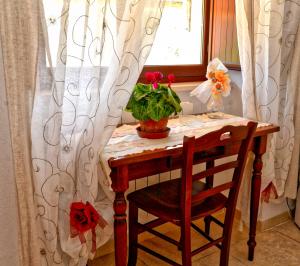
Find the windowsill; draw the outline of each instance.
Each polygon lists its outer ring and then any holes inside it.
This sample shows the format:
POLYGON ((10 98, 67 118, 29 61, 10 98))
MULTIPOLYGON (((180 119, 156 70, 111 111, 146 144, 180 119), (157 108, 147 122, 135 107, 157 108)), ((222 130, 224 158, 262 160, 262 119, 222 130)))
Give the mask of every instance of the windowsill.
POLYGON ((173 83, 172 85, 172 89, 176 92, 180 92, 191 91, 201 84, 204 81, 196 81, 192 82, 187 82, 173 83))
MULTIPOLYGON (((191 91, 201 84, 204 81, 194 81, 192 82, 185 82, 173 83, 171 86, 171 87, 176 93, 181 92, 189 92, 191 91)), ((42 90, 40 91, 41 95, 47 95, 47 96, 51 94, 52 93, 48 90, 42 90)))

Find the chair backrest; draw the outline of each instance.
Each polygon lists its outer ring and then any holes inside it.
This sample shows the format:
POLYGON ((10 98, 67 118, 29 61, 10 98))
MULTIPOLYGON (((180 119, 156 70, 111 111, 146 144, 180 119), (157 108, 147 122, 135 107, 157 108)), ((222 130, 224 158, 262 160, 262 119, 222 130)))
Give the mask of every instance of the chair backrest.
POLYGON ((183 160, 181 192, 181 196, 180 201, 183 219, 191 215, 191 203, 194 202, 202 201, 219 193, 224 191, 229 190, 228 203, 232 208, 235 208, 239 189, 246 163, 248 151, 249 151, 257 125, 257 122, 248 122, 247 126, 226 126, 216 131, 211 132, 198 138, 185 136, 183 142, 183 160), (230 169, 234 169, 232 180, 229 181, 217 186, 213 186, 213 175, 230 169), (203 156, 203 161, 206 162, 206 168, 205 170, 193 175, 193 166, 196 154, 201 157, 201 153, 203 156), (206 179, 206 190, 192 196, 192 182, 204 178, 206 179), (215 160, 232 156, 233 155, 238 155, 235 160, 215 166, 215 160), (230 150, 230 153, 224 152, 230 150))

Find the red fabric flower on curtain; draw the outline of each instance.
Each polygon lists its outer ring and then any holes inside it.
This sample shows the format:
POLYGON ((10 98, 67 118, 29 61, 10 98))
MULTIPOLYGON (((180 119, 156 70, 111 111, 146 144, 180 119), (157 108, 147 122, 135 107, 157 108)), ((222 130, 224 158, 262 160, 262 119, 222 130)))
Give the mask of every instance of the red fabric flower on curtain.
POLYGON ((277 198, 279 197, 275 186, 273 183, 274 182, 270 182, 268 186, 263 190, 261 194, 261 198, 264 202, 269 203, 270 198, 278 199, 277 198))
POLYGON ((91 228, 95 228, 98 224, 101 228, 104 228, 107 224, 107 223, 103 218, 92 205, 88 202, 86 202, 86 210, 88 213, 90 217, 90 224, 91 228))
POLYGON ((95 229, 98 224, 102 229, 108 224, 104 219, 88 201, 85 205, 83 202, 72 202, 70 209, 70 231, 71 237, 79 236, 81 243, 85 243, 86 241, 84 233, 91 230, 92 234, 92 252, 96 252, 96 236, 95 229))
POLYGON ((87 212, 86 211, 86 206, 84 203, 80 202, 73 202, 71 206, 70 217, 71 226, 78 231, 83 233, 90 229, 89 220, 89 216, 87 212))

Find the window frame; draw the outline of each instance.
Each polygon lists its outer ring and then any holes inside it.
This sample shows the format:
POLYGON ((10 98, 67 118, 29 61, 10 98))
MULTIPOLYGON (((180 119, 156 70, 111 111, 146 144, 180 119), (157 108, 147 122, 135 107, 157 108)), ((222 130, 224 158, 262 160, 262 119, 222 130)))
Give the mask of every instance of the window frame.
MULTIPOLYGON (((210 18, 209 41, 209 49, 208 54, 210 59, 211 59, 215 56, 213 54, 214 38, 214 32, 215 28, 214 21, 216 15, 215 10, 215 4, 217 0, 211 0, 210 9, 210 18)), ((230 70, 241 71, 241 65, 237 63, 228 63, 224 62, 224 65, 230 70)), ((233 2, 235 1, 233 0, 232 0, 233 2)), ((227 46, 227 41, 226 44, 227 46)))
POLYGON ((153 65, 149 66, 145 65, 139 77, 138 82, 142 82, 142 83, 146 82, 145 75, 146 72, 151 72, 158 71, 162 72, 165 76, 162 82, 167 82, 166 75, 170 73, 174 74, 176 79, 175 82, 185 82, 202 81, 206 79, 206 72, 208 61, 211 33, 210 35, 211 11, 211 6, 213 1, 208 0, 204 0, 204 6, 203 8, 204 12, 203 35, 202 64, 195 64, 173 65, 153 65))

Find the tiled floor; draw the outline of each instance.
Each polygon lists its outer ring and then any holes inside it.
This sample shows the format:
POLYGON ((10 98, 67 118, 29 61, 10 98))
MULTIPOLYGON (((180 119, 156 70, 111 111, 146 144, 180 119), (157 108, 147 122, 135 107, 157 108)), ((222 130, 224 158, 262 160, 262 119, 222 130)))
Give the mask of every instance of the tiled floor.
MULTIPOLYGON (((237 230, 238 225, 234 226, 231 246, 229 266, 243 266, 247 265, 252 266, 300 266, 300 230, 294 225, 292 221, 288 221, 271 229, 257 234, 257 246, 255 252, 255 260, 251 262, 247 260, 247 229, 241 232, 237 230)), ((176 247, 163 241, 155 237, 144 241, 143 244, 160 252, 166 256, 174 259, 180 263, 180 254, 176 247)), ((193 266, 215 266, 219 265, 219 250, 213 247, 193 257, 193 266)), ((156 266, 169 265, 141 251, 138 252, 138 266, 145 265, 150 266, 154 265, 156 266)), ((112 253, 89 262, 88 266, 114 266, 114 254, 112 253)), ((192 241, 192 248, 198 247, 205 242, 201 236, 193 232, 192 241)), ((178 240, 179 235, 175 226, 170 225, 170 231, 166 234, 178 240)), ((214 237, 218 237, 221 231, 215 225, 212 229, 212 234, 214 237)), ((202 222, 199 222, 200 226, 202 222)))

